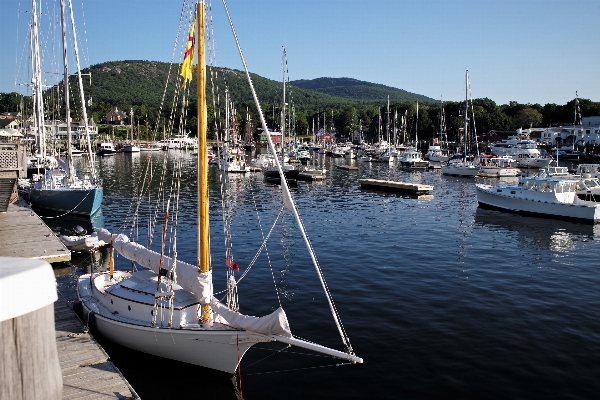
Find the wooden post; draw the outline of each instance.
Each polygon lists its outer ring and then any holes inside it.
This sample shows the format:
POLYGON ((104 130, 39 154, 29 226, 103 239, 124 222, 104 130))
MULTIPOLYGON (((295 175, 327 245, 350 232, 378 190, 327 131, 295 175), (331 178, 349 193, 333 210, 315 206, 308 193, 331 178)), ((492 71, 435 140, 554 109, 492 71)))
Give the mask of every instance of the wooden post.
POLYGON ((62 398, 62 372, 60 367, 56 345, 54 322, 54 308, 53 303, 57 300, 56 283, 51 266, 46 261, 20 258, 0 257, 0 360, 0 399, 18 400, 23 399, 44 399, 57 400, 62 398))

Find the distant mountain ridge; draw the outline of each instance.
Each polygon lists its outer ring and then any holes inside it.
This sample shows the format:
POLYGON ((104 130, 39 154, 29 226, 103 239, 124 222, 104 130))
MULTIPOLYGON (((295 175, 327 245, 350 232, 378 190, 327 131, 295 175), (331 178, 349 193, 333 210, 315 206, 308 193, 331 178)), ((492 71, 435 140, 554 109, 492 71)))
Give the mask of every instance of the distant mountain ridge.
POLYGON ((388 94, 391 101, 396 101, 407 102, 418 101, 426 103, 434 103, 438 101, 426 96, 412 93, 401 89, 390 87, 385 85, 372 83, 351 78, 338 78, 325 77, 309 80, 297 80, 289 82, 292 85, 304 89, 311 90, 350 100, 359 101, 380 101, 387 100, 388 94))
MULTIPOLYGON (((135 60, 105 62, 93 65, 82 72, 92 72, 93 82, 92 94, 96 102, 103 102, 120 106, 138 105, 159 106, 162 97, 167 76, 179 73, 179 66, 162 62, 135 60)), ((389 95, 391 101, 423 102, 432 103, 437 101, 425 96, 410 93, 404 90, 348 78, 320 78, 311 80, 298 80, 289 83, 298 89, 293 90, 294 103, 302 108, 341 106, 351 103, 375 102, 384 103, 389 95)), ((252 100, 247 84, 245 74, 240 71, 226 68, 216 68, 218 75, 223 77, 229 88, 231 99, 236 102, 246 102, 252 100)), ((252 73, 251 74, 260 102, 275 104, 281 101, 281 82, 268 79, 252 73)), ((192 83, 190 97, 195 98, 196 83, 192 83)))

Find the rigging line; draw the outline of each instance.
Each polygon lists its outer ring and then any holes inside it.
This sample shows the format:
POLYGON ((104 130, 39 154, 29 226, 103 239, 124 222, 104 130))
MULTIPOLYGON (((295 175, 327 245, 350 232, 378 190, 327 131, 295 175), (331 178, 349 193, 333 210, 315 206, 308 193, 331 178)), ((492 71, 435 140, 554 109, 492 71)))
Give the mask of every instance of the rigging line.
MULTIPOLYGON (((238 285, 244 278, 246 276, 257 260, 263 249, 265 249, 267 256, 269 267, 271 271, 273 281, 275 282, 272 265, 269 254, 268 253, 268 249, 266 249, 266 245, 274 229, 277 225, 277 222, 282 214, 282 211, 280 211, 271 228, 269 232, 265 238, 260 221, 260 217, 258 216, 259 221, 259 225, 263 238, 263 242, 260 247, 257 251, 253 259, 245 269, 240 278, 236 282, 238 285)), ((282 306, 279 298, 279 294, 276 289, 276 293, 280 307, 282 306)), ((227 288, 225 290, 215 293, 215 295, 227 292, 227 288)), ((258 215, 258 209, 256 209, 257 213, 258 215)))
POLYGON ((93 190, 93 189, 94 188, 90 189, 83 199, 73 208, 65 213, 57 216, 46 216, 48 217, 41 216, 41 218, 47 219, 51 219, 58 218, 62 217, 70 213, 78 207, 89 195, 93 190))
MULTIPOLYGON (((310 357, 325 358, 330 359, 333 357, 332 356, 324 354, 316 353, 310 353, 295 351, 286 351, 287 354, 295 354, 310 357)), ((265 348, 263 347, 257 347, 256 345, 252 347, 253 352, 257 350, 272 352, 277 352, 281 350, 265 348)), ((289 348, 293 345, 288 345, 289 348)), ((297 338, 299 337, 295 336, 293 337, 297 338)), ((248 366, 245 367, 248 368, 248 366)))
MULTIPOLYGON (((135 203, 135 210, 132 215, 130 231, 128 237, 133 241, 137 241, 137 235, 135 240, 133 240, 134 236, 133 235, 136 228, 140 205, 142 201, 143 197, 143 193, 146 179, 147 172, 139 176, 139 182, 137 179, 133 179, 134 183, 133 194, 136 199, 135 203), (141 188, 139 187, 141 183, 141 188)), ((134 174, 132 165, 132 167, 132 177, 134 174)), ((146 165, 148 166, 148 160, 146 165)))
POLYGON ((181 31, 183 20, 185 13, 185 7, 187 3, 183 2, 182 7, 180 14, 180 18, 177 31, 174 45, 167 75, 167 77, 161 98, 155 128, 155 136, 159 129, 160 121, 164 105, 168 87, 171 80, 171 74, 176 51, 179 40, 179 36, 181 31))
POLYGON ((318 366, 308 367, 298 368, 283 370, 269 371, 265 372, 249 373, 251 374, 245 373, 245 377, 246 376, 269 374, 287 372, 291 372, 303 370, 317 369, 331 367, 335 367, 347 365, 354 365, 351 363, 339 363, 337 364, 331 364, 318 366))
MULTIPOLYGON (((323 275, 304 227, 293 201, 286 201, 291 200, 291 196, 286 179, 281 179, 282 196, 284 197, 284 204, 290 208, 293 213, 310 254, 312 260, 322 286, 325 292, 332 314, 334 320, 346 349, 349 354, 354 354, 349 338, 344 329, 323 275)), ((258 99, 239 43, 225 0, 222 0, 232 33, 234 37, 238 50, 257 109, 262 126, 264 131, 268 133, 268 131, 260 103, 258 99)), ((267 139, 271 150, 275 153, 271 135, 267 134, 267 139)), ((284 176, 281 166, 277 157, 274 158, 275 162, 282 177, 284 176)))
MULTIPOLYGON (((280 211, 271 228, 266 237, 265 236, 263 242, 257 251, 254 257, 245 270, 241 277, 239 278, 238 283, 244 278, 255 263, 257 260, 263 249, 265 248, 268 241, 273 231, 277 224, 277 222, 283 213, 280 211)), ((272 270, 271 263, 269 261, 270 268, 272 272, 272 270)))
POLYGON ((248 365, 249 366, 244 366, 245 369, 251 368, 253 366, 273 356, 277 355, 290 348, 291 348, 291 345, 289 343, 287 346, 282 348, 282 349, 277 350, 270 354, 248 365))
POLYGON ((167 158, 168 152, 164 152, 163 157, 163 161, 159 183, 159 185, 156 197, 156 204, 154 208, 154 213, 152 221, 152 230, 149 239, 152 244, 152 239, 154 235, 157 224, 158 214, 161 204, 163 205, 163 212, 164 210, 164 184, 166 177, 166 172, 167 158))

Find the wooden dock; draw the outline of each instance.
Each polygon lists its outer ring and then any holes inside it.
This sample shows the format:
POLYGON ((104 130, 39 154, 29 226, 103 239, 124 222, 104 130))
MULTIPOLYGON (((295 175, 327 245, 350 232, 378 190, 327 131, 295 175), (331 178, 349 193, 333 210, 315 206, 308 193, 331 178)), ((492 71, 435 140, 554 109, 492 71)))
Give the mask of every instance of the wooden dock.
POLYGON ((300 172, 297 178, 298 180, 309 181, 322 181, 326 179, 326 177, 325 173, 304 172, 300 172))
POLYGON ((336 165, 336 168, 351 171, 358 170, 358 167, 354 166, 344 165, 336 165))
POLYGON ((63 297, 59 295, 59 299, 54 304, 54 312, 56 340, 60 366, 62 371, 63 384, 62 399, 105 399, 109 398, 126 399, 139 399, 139 397, 97 342, 85 331, 82 323, 63 297))
POLYGON ((361 188, 379 190, 398 193, 405 193, 418 196, 430 194, 430 193, 434 188, 434 186, 415 183, 409 183, 372 179, 359 179, 359 181, 361 188))
POLYGON ((71 253, 60 240, 34 211, 20 198, 17 202, 9 205, 6 213, 0 213, 0 256, 30 258, 43 260, 50 263, 71 261, 71 253))

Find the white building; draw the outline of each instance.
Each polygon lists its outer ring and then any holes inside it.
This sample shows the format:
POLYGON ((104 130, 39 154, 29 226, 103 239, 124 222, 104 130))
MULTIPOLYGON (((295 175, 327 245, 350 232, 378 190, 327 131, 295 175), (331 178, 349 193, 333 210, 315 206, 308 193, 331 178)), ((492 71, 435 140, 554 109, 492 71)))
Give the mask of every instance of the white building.
POLYGON ((556 146, 558 140, 558 145, 565 146, 569 146, 578 145, 582 146, 590 144, 596 145, 600 144, 600 116, 596 117, 589 117, 583 118, 582 125, 578 125, 555 127, 545 129, 541 134, 540 141, 542 144, 556 146))

